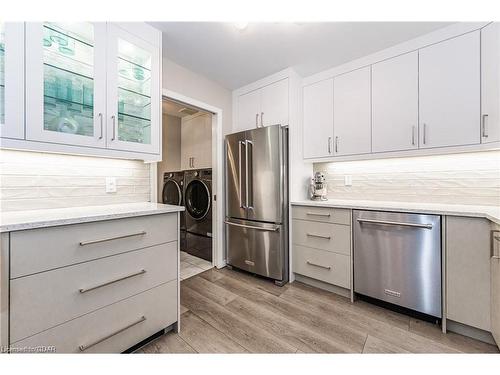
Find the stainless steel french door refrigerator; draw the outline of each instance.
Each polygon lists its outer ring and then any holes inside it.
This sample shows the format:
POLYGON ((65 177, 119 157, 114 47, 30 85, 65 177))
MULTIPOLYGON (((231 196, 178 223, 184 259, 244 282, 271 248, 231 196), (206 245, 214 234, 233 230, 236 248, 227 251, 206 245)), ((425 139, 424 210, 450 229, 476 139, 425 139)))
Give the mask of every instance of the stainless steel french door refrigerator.
POLYGON ((231 266, 273 279, 279 286, 288 282, 288 130, 280 125, 274 125, 236 133, 226 136, 226 216, 225 223, 227 263, 231 266))

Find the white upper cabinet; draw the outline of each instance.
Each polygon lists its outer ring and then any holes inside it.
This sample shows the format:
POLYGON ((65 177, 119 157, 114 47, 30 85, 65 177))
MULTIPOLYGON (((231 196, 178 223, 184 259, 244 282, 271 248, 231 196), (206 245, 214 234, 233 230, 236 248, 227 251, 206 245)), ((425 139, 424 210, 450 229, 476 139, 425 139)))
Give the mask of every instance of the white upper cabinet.
POLYGON ((334 117, 334 155, 349 155, 371 153, 371 67, 366 67, 347 73, 343 74, 334 78, 334 103, 333 107, 334 117))
POLYGON ((108 68, 107 77, 107 113, 108 147, 114 149, 142 152, 155 154, 159 152, 160 101, 160 65, 159 49, 155 46, 115 25, 108 24, 107 63, 108 68))
POLYGON ((420 148, 426 148, 478 144, 480 139, 480 32, 476 31, 423 48, 419 52, 419 78, 420 148))
POLYGON ((415 51, 377 63, 372 66, 372 152, 380 152, 409 150, 418 148, 418 52, 415 51))
POLYGON ((237 99, 237 123, 233 125, 233 132, 246 130, 264 126, 274 125, 279 124, 284 125, 288 125, 289 107, 289 80, 286 78, 265 86, 243 94, 239 95, 237 99))
POLYGON ((481 30, 481 79, 482 99, 481 104, 482 108, 481 127, 481 139, 482 143, 496 142, 500 141, 500 22, 495 22, 490 24, 481 30))
POLYGON ((289 79, 284 79, 264 87, 262 90, 261 101, 261 110, 260 117, 261 125, 266 126, 274 125, 278 124, 283 125, 288 125, 289 105, 289 79))
POLYGON ((24 23, 0 22, 0 137, 22 139, 24 139, 24 51, 23 44, 18 41, 24 39, 24 23))
POLYGON ((333 110, 333 79, 329 79, 303 87, 303 154, 304 158, 317 158, 333 155, 333 119, 334 115, 333 110))
POLYGON ((106 56, 105 52, 106 40, 106 23, 56 23, 46 22, 44 23, 26 23, 26 139, 34 141, 42 141, 83 146, 106 147, 104 123, 106 114, 106 56))
POLYGON ((236 132, 255 128, 260 125, 259 118, 261 110, 261 94, 260 90, 255 90, 248 93, 238 96, 238 115, 236 124, 234 124, 233 131, 236 132))
POLYGON ((212 117, 208 114, 194 114, 196 115, 183 117, 181 121, 181 170, 207 168, 212 168, 212 117))
POLYGON ((125 24, 97 22, 28 22, 15 24, 1 24, 0 79, 0 111, 2 147, 39 151, 71 153, 150 160, 157 160, 160 153, 161 131, 160 125, 161 79, 161 32, 144 23, 125 24))

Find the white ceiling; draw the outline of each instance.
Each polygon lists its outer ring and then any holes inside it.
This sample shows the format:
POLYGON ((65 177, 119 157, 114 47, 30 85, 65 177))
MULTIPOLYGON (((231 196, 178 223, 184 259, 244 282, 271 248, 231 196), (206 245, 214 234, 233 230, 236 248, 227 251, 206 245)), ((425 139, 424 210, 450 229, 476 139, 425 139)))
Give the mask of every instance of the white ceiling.
POLYGON ((300 75, 304 77, 386 48, 427 33, 450 24, 443 22, 340 22, 318 23, 250 23, 246 29, 240 31, 231 23, 201 22, 157 22, 150 24, 163 31, 163 53, 165 57, 185 67, 217 82, 229 89, 237 88, 288 67, 293 67, 300 75))

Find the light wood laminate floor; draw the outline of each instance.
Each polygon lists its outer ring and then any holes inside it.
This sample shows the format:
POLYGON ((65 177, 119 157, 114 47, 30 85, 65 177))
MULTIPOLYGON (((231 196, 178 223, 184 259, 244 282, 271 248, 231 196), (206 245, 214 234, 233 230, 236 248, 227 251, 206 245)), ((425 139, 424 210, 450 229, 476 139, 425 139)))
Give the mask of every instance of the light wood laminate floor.
POLYGON ((362 301, 357 301, 353 304, 346 298, 297 282, 279 287, 266 280, 237 271, 226 269, 211 269, 181 282, 181 330, 179 334, 171 332, 150 343, 141 349, 139 353, 429 353, 498 353, 496 347, 453 333, 443 334, 438 326, 381 308, 362 301))

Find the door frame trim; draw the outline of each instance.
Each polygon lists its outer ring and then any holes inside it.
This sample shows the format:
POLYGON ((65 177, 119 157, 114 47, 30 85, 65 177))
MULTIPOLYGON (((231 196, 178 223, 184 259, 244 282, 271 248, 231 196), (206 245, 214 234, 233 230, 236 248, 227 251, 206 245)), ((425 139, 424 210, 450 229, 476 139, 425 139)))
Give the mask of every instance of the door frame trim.
MULTIPOLYGON (((218 268, 222 268, 226 266, 226 258, 224 252, 224 213, 225 207, 223 186, 224 188, 224 175, 223 142, 222 119, 223 113, 222 109, 209 104, 168 89, 162 89, 162 99, 171 99, 192 106, 197 107, 205 111, 212 113, 212 194, 211 198, 212 210, 212 265, 218 268), (217 200, 213 199, 215 195, 219 198, 217 200)), ((157 163, 151 163, 150 172, 151 202, 158 202, 158 184, 157 163)))

